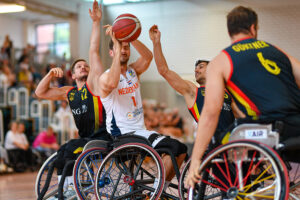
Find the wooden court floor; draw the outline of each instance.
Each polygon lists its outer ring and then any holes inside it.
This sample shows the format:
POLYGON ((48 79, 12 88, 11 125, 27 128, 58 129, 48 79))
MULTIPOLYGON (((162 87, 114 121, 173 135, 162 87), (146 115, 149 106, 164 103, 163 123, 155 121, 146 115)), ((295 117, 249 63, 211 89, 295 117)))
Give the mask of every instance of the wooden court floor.
POLYGON ((2 174, 0 174, 0 200, 32 200, 36 199, 36 198, 34 190, 35 180, 38 172, 26 172, 22 173, 2 174))

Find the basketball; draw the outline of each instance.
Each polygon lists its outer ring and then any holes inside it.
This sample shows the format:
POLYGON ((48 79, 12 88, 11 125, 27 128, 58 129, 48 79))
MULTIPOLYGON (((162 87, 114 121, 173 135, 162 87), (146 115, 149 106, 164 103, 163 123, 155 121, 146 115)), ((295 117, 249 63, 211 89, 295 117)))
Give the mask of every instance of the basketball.
POLYGON ((139 36, 141 32, 141 25, 139 19, 135 16, 131 14, 122 14, 115 19, 112 26, 112 31, 114 32, 116 39, 120 41, 121 42, 131 42, 137 39, 139 36))

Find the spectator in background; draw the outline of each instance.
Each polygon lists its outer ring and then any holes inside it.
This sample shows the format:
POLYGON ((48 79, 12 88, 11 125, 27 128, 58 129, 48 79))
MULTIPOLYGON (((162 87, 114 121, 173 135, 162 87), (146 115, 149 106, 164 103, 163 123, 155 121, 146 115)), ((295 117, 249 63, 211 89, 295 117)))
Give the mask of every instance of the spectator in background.
POLYGON ((9 60, 11 57, 11 53, 13 46, 13 42, 10 40, 9 35, 6 35, 2 46, 3 47, 5 52, 6 52, 6 54, 8 57, 9 60))
POLYGON ((16 79, 16 78, 15 74, 14 74, 9 66, 9 64, 8 60, 3 60, 2 64, 0 64, 0 80, 1 80, 9 87, 15 85, 16 79))
POLYGON ((29 149, 29 144, 25 134, 24 135, 25 127, 24 123, 18 123, 15 121, 13 122, 12 122, 10 126, 10 130, 7 132, 5 140, 5 147, 7 150, 8 156, 13 168, 16 172, 20 172, 24 171, 29 167, 33 168, 32 167, 33 162, 32 161, 33 157, 30 147, 29 149))
POLYGON ((18 75, 18 79, 20 83, 26 87, 30 92, 33 86, 33 76, 30 70, 28 69, 30 68, 29 61, 29 57, 25 57, 23 61, 23 62, 20 63, 20 71, 18 75))
POLYGON ((10 60, 9 59, 8 55, 4 47, 1 47, 0 52, 0 61, 6 60, 10 60))
POLYGON ((38 151, 43 153, 48 157, 58 150, 59 148, 59 146, 56 139, 56 136, 51 126, 48 126, 47 131, 44 131, 38 134, 33 143, 33 148, 37 149, 38 151))

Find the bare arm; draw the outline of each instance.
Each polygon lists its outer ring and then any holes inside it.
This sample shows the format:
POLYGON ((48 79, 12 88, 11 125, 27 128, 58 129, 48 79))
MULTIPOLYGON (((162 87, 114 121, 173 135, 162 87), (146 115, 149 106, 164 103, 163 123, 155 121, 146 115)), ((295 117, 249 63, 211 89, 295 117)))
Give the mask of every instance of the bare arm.
POLYGON ((118 42, 113 34, 111 29, 112 27, 111 26, 107 26, 107 30, 106 33, 110 35, 113 41, 114 45, 113 50, 113 54, 114 54, 111 67, 109 71, 101 75, 100 80, 100 93, 102 98, 104 98, 110 94, 112 90, 116 88, 118 85, 120 79, 121 69, 120 59, 121 53, 121 46, 120 42, 118 42))
POLYGON ((93 10, 89 9, 89 13, 91 18, 93 22, 92 27, 92 31, 90 41, 89 57, 90 67, 90 72, 87 81, 87 83, 91 89, 92 90, 94 90, 94 85, 97 85, 98 82, 101 74, 102 74, 104 70, 102 62, 99 54, 100 48, 100 23, 102 16, 102 7, 101 3, 98 7, 98 2, 95 0, 93 4, 93 10))
POLYGON ((235 118, 245 118, 246 116, 238 107, 233 99, 232 100, 231 107, 235 118))
POLYGON ((63 71, 59 68, 54 68, 49 71, 49 72, 39 83, 37 87, 35 92, 38 97, 43 99, 54 100, 67 100, 67 91, 71 89, 72 88, 71 86, 67 86, 59 88, 51 88, 50 85, 52 78, 57 77, 62 77, 63 75, 63 71))
POLYGON ((289 59, 291 63, 292 67, 293 74, 295 78, 296 83, 299 89, 300 89, 300 61, 292 56, 290 55, 289 55, 280 48, 276 46, 279 50, 283 52, 289 59))
POLYGON ((152 52, 142 43, 138 40, 136 40, 132 42, 131 43, 138 52, 140 55, 136 62, 133 63, 129 66, 133 67, 137 74, 139 75, 146 71, 150 65, 151 62, 153 57, 152 52))
POLYGON ((186 97, 187 96, 192 97, 192 100, 194 100, 195 95, 197 87, 192 83, 188 81, 184 80, 176 73, 168 68, 168 65, 162 51, 161 43, 160 38, 161 38, 161 34, 156 25, 155 25, 150 28, 149 33, 150 39, 152 40, 153 44, 153 49, 155 62, 157 66, 158 71, 168 82, 175 90, 181 94, 186 97))
POLYGON ((207 77, 205 97, 204 105, 202 110, 200 119, 198 123, 197 135, 196 138, 192 154, 190 169, 187 181, 189 186, 194 187, 194 183, 197 182, 200 177, 198 171, 201 161, 201 159, 214 133, 217 126, 220 113, 224 98, 225 85, 222 72, 220 66, 223 66, 223 64, 217 56, 214 60, 210 62, 207 68, 207 77))

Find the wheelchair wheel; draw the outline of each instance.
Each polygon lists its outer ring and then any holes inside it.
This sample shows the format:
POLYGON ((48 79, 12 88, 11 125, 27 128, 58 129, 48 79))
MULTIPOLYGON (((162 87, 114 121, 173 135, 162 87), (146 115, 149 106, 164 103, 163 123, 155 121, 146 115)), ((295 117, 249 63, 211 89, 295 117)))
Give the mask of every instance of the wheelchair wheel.
MULTIPOLYGON (((51 164, 56 160, 57 154, 58 153, 54 153, 46 160, 40 169, 37 176, 35 186, 35 191, 37 198, 41 192, 43 188, 48 174, 48 170, 51 164)), ((44 197, 44 199, 46 199, 54 195, 58 192, 58 179, 56 171, 54 171, 52 176, 48 190, 44 197)))
POLYGON ((291 166, 291 170, 289 172, 289 179, 290 183, 289 194, 289 200, 300 200, 300 164, 298 163, 290 162, 289 165, 291 166))
POLYGON ((75 163, 73 171, 75 189, 78 197, 82 200, 92 199, 96 199, 94 191, 94 179, 102 161, 103 161, 105 154, 106 150, 107 149, 98 147, 96 148, 92 148, 85 151, 79 156, 75 163))
POLYGON ((178 186, 179 198, 183 200, 187 199, 188 195, 187 197, 188 192, 188 188, 186 187, 185 186, 186 177, 187 177, 189 170, 191 158, 186 162, 186 163, 183 168, 180 175, 179 184, 178 186))
MULTIPOLYGON (((185 182, 188 174, 191 160, 191 157, 186 163, 181 172, 178 188, 179 196, 180 199, 185 200, 188 198, 188 187, 185 186, 185 182)), ((203 198, 205 189, 206 188, 206 184, 202 183, 198 183, 200 184, 195 185, 195 189, 193 189, 197 192, 198 196, 203 198), (201 196, 200 194, 201 192, 201 196)), ((208 178, 208 173, 204 173, 206 174, 203 174, 203 178, 207 180, 208 178)))
POLYGON ((239 200, 246 199, 267 199, 284 200, 288 198, 288 192, 289 192, 287 171, 283 162, 276 152, 266 145, 253 141, 242 140, 226 144, 216 149, 207 156, 202 163, 199 170, 200 174, 202 177, 197 185, 196 189, 189 194, 189 199, 235 199, 239 200))
POLYGON ((151 147, 147 145, 139 143, 129 143, 118 147, 108 154, 102 163, 97 173, 96 179, 95 190, 97 199, 112 199, 116 200, 121 199, 133 199, 137 200, 148 199, 155 200, 159 199, 163 189, 165 178, 165 172, 163 163, 157 152, 151 147))

